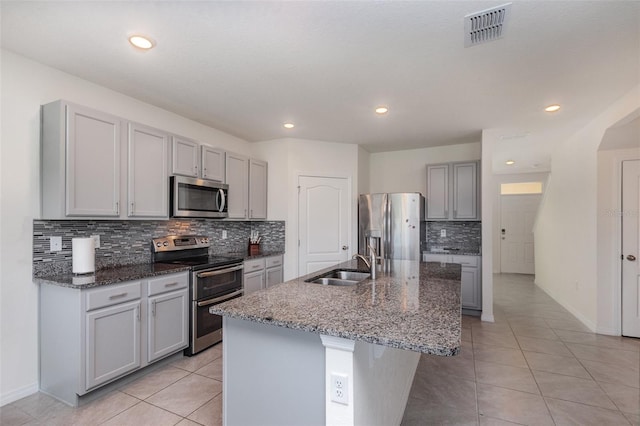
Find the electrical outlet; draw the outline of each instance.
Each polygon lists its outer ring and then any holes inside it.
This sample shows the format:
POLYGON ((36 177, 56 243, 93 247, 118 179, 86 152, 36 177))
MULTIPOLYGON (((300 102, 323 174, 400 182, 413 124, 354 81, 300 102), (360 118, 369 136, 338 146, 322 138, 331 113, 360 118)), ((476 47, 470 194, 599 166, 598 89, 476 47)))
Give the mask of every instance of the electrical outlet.
POLYGON ((58 236, 51 236, 50 239, 50 251, 53 252, 61 251, 62 249, 62 237, 58 236))
POLYGON ((447 235, 446 229, 441 229, 440 236, 441 237, 446 237, 447 235))
POLYGON ((228 236, 227 231, 228 230, 222 230, 222 234, 221 238, 223 239, 227 239, 228 236))
POLYGON ((349 398, 348 377, 345 375, 333 373, 331 376, 331 401, 346 405, 349 405, 349 398))
POLYGON ((94 242, 94 246, 96 249, 100 248, 100 235, 92 235, 91 238, 93 238, 94 242))

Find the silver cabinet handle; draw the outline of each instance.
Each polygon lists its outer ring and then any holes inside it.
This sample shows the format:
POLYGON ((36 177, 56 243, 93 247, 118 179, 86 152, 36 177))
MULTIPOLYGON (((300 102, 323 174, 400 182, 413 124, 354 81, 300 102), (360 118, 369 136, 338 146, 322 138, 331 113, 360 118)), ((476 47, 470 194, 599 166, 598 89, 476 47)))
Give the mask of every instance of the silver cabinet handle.
POLYGON ((198 273, 197 276, 199 278, 203 278, 224 274, 230 272, 243 269, 243 265, 214 271, 198 273))
POLYGON ((116 202, 115 206, 116 208, 116 215, 119 215, 119 202, 116 202))
POLYGON ((111 300, 119 298, 124 297, 129 293, 126 292, 118 294, 112 295, 108 298, 111 300))
POLYGON ((243 290, 239 290, 232 293, 216 298, 196 303, 198 307, 202 307, 229 300, 235 297, 243 294, 243 290))
POLYGON ((635 261, 636 259, 637 258, 633 255, 629 255, 625 258, 629 261, 635 261))
POLYGON ((165 287, 170 287, 178 285, 178 282, 171 282, 173 283, 169 283, 165 284, 165 287))
POLYGON ((131 205, 131 209, 130 214, 133 215, 134 211, 134 204, 132 201, 131 205))
POLYGON ((156 317, 156 302, 155 299, 152 303, 152 316, 156 317))

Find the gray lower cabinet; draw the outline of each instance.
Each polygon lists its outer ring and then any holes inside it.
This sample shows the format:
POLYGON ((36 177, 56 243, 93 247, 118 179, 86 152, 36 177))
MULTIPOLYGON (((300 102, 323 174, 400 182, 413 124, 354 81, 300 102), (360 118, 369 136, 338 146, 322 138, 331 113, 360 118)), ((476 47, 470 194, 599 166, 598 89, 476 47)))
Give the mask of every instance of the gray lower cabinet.
POLYGON ((248 260, 244 262, 244 294, 246 295, 256 291, 270 287, 283 281, 283 255, 277 255, 263 258, 248 260))
POLYGON ((444 254, 435 254, 425 253, 423 256, 423 261, 449 263, 457 263, 461 264, 461 290, 462 308, 477 311, 482 310, 482 287, 481 264, 481 256, 454 255, 444 254))
POLYGON ((188 344, 188 272, 183 272, 152 278, 93 288, 81 289, 44 284, 40 284, 40 390, 76 407, 80 397, 108 383, 162 358, 185 348, 188 344))

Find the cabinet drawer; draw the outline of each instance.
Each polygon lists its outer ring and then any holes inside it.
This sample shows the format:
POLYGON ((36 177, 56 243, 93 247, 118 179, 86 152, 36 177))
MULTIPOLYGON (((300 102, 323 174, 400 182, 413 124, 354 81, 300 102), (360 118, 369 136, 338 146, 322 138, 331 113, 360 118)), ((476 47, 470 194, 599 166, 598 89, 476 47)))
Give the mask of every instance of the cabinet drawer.
POLYGON ((148 279, 148 295, 151 296, 188 287, 189 280, 188 279, 188 275, 186 272, 179 274, 173 274, 156 278, 148 279))
POLYGON ((282 256, 274 256, 272 257, 266 258, 266 268, 270 268, 278 266, 282 266, 283 260, 282 256))
POLYGON ((262 270, 265 268, 265 259, 263 258, 258 258, 260 259, 249 260, 244 262, 244 273, 248 273, 257 271, 262 270))
POLYGON ((452 256, 452 263, 458 263, 464 266, 474 267, 478 267, 480 262, 479 259, 481 258, 478 256, 469 256, 460 255, 456 255, 452 256))
POLYGON ((140 281, 137 281, 119 285, 109 286, 103 289, 97 289, 88 291, 86 295, 86 311, 90 311, 96 309, 121 303, 132 300, 139 299, 141 296, 141 285, 140 281))

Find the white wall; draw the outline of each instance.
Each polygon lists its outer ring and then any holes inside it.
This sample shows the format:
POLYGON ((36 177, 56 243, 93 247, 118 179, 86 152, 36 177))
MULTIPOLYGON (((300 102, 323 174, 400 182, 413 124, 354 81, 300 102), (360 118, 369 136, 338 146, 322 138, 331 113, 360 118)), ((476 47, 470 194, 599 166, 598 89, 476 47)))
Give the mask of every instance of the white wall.
POLYGON ((475 143, 445 146, 408 150, 379 153, 371 153, 370 158, 370 169, 369 173, 370 189, 371 193, 390 192, 419 192, 426 196, 426 165, 436 163, 477 160, 481 159, 481 143, 475 143))
POLYGON ((268 218, 276 220, 285 220, 285 258, 284 279, 288 280, 298 276, 298 194, 298 175, 335 176, 351 178, 351 197, 352 201, 351 238, 350 247, 357 247, 357 236, 354 232, 357 228, 357 196, 359 188, 359 165, 361 157, 358 145, 288 138, 261 142, 252 144, 253 153, 269 162, 269 181, 268 218))
POLYGON ((39 182, 39 106, 61 98, 162 129, 243 154, 250 154, 250 145, 245 141, 126 96, 34 62, 1 49, 1 115, 0 174, 1 178, 0 201, 0 406, 38 390, 38 340, 37 311, 38 289, 32 282, 32 220, 38 217, 40 209, 39 182))
POLYGON ((598 214, 597 189, 597 152, 605 130, 640 107, 640 85, 621 98, 569 139, 558 144, 552 155, 551 177, 541 206, 535 233, 536 283, 592 330, 597 330, 598 316, 597 298, 598 294, 597 220, 598 214))
POLYGON ((598 284, 597 297, 597 317, 596 332, 604 334, 620 335, 621 331, 621 271, 620 267, 621 239, 621 166, 622 160, 640 159, 640 140, 634 140, 638 148, 598 151, 597 166, 598 205, 597 224, 597 280, 598 284))

